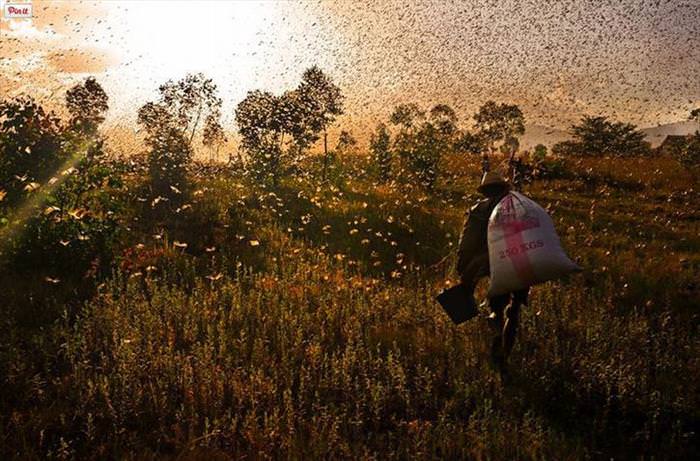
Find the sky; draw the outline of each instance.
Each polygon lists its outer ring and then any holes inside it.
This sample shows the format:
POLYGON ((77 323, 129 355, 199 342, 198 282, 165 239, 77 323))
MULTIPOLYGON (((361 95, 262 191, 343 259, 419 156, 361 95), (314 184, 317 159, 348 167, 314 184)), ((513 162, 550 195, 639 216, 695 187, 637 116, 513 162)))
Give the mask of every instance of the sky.
POLYGON ((46 103, 60 106, 65 89, 93 74, 111 97, 107 125, 133 130, 138 106, 157 97, 158 84, 200 71, 213 78, 223 99, 224 128, 232 131, 235 106, 249 90, 260 89, 280 93, 297 85, 304 69, 316 63, 334 79, 345 95, 346 113, 338 123, 365 132, 375 121, 388 118, 394 104, 414 101, 427 108, 438 103, 450 104, 466 124, 481 103, 491 99, 520 105, 529 124, 565 129, 583 115, 603 114, 644 127, 683 120, 692 108, 700 106, 700 1, 563 0, 367 1, 127 1, 61 1, 33 0, 33 19, 0 19, 0 97, 29 93, 46 103))

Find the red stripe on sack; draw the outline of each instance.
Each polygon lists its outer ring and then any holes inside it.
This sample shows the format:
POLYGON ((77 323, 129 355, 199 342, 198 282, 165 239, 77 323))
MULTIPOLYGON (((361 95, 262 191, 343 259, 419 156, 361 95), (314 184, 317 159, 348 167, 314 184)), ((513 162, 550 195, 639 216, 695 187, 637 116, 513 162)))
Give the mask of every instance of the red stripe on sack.
POLYGON ((505 204, 509 215, 507 219, 500 223, 504 234, 507 249, 514 248, 518 251, 507 252, 508 256, 512 263, 518 278, 524 285, 529 286, 535 282, 536 278, 532 264, 527 253, 521 246, 524 242, 523 235, 523 230, 538 226, 534 225, 516 219, 515 207, 513 201, 513 196, 509 195, 503 200, 509 200, 505 204))

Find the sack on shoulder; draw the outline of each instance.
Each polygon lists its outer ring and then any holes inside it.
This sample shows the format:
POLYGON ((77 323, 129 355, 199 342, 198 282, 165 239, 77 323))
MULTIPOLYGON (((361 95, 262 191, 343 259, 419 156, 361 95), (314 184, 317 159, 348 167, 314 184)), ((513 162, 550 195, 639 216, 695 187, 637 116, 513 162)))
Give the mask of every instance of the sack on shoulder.
POLYGON ((531 199, 517 192, 509 192, 498 204, 491 213, 488 226, 488 244, 490 271, 490 285, 488 296, 494 296, 516 291, 540 283, 560 278, 570 273, 582 269, 567 256, 562 248, 551 218, 543 208, 531 199))

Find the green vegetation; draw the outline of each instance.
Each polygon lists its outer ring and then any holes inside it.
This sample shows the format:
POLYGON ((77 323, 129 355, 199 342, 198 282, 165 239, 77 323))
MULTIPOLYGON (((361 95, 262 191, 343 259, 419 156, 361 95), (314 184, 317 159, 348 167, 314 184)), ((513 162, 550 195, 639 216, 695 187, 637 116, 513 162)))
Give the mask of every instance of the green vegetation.
POLYGON ((617 157, 647 155, 651 153, 650 145, 644 139, 644 134, 633 124, 609 121, 607 117, 601 116, 584 116, 578 124, 572 126, 570 132, 573 140, 559 143, 553 147, 553 152, 564 155, 591 156, 619 156, 617 157))
MULTIPOLYGON (((444 107, 427 117, 436 139, 456 142, 440 154, 431 187, 409 180, 395 167, 391 181, 384 175, 394 147, 380 126, 370 154, 365 145, 339 149, 345 155, 302 159, 273 182, 261 181, 253 170, 202 165, 190 159, 192 124, 158 132, 146 155, 113 159, 85 153, 80 143, 66 144, 60 158, 79 158, 58 184, 42 170, 24 181, 41 182, 31 191, 21 181, 5 186, 12 203, 4 203, 0 302, 0 454, 4 458, 183 458, 187 459, 292 458, 557 459, 655 457, 695 458, 700 454, 696 433, 700 416, 698 316, 700 257, 696 177, 670 158, 537 158, 553 168, 529 181, 523 191, 549 209, 566 249, 585 269, 584 274, 534 288, 512 358, 513 382, 505 387, 486 364, 489 338, 484 316, 456 328, 432 299, 445 286, 456 281, 452 266, 463 213, 473 201, 481 169, 479 157, 460 155, 457 132, 439 129, 455 121, 444 107), (177 176, 158 186, 158 165, 168 153, 176 155, 177 176)), ((8 132, 16 120, 5 111, 0 144, 5 166, 26 147, 8 132)), ((32 106, 39 119, 37 140, 67 136, 70 130, 32 106)), ((80 135, 91 145, 99 145, 99 134, 90 129, 80 135)))

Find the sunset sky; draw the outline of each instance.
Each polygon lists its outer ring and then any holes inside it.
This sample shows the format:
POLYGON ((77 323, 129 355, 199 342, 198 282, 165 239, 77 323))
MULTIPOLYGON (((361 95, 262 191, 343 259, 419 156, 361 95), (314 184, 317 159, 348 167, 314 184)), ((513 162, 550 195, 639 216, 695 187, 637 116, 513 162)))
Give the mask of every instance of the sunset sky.
POLYGON ((64 89, 89 75, 95 75, 111 96, 108 123, 133 126, 137 107, 154 97, 158 84, 198 70, 213 78, 221 90, 226 128, 232 130, 234 106, 252 89, 264 89, 279 93, 296 85, 304 68, 316 63, 330 74, 346 94, 346 124, 387 117, 393 104, 414 101, 425 105, 443 102, 452 105, 464 120, 487 98, 520 104, 529 123, 564 128, 583 114, 604 114, 645 126, 682 120, 700 100, 700 1, 677 1, 460 1, 390 1, 284 2, 48 1, 34 0, 34 19, 1 19, 0 32, 0 86, 3 96, 27 92, 44 101, 61 102, 64 89))

